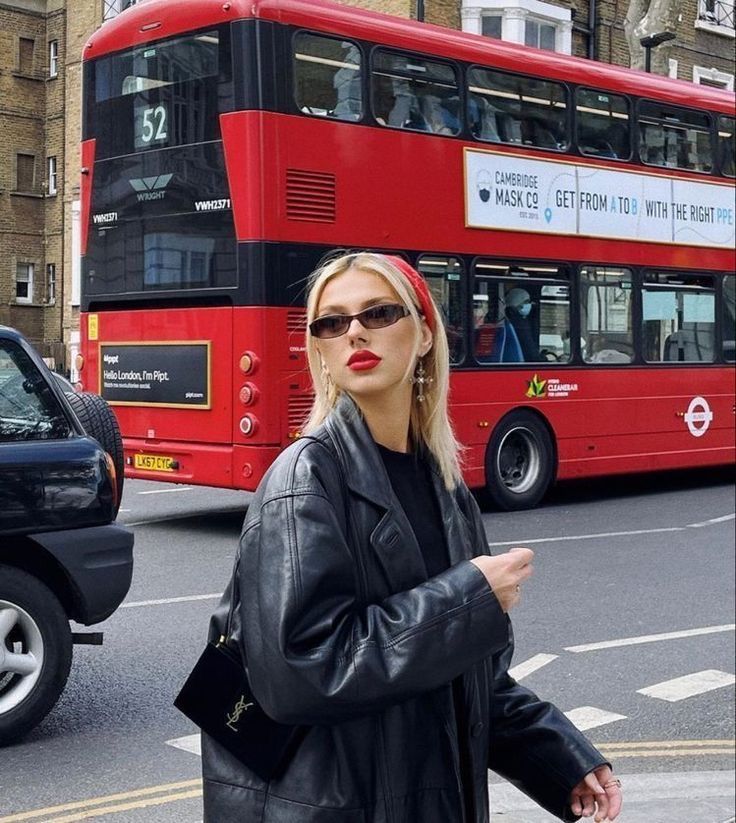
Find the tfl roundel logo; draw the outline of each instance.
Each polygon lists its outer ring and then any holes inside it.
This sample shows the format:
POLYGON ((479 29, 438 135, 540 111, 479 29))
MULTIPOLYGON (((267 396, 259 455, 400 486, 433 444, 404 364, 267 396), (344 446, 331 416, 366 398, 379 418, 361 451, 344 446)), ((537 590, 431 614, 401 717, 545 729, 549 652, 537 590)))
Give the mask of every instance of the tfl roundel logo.
POLYGON ((706 399, 698 395, 692 399, 684 416, 690 434, 695 437, 701 437, 706 433, 713 419, 713 414, 706 399))

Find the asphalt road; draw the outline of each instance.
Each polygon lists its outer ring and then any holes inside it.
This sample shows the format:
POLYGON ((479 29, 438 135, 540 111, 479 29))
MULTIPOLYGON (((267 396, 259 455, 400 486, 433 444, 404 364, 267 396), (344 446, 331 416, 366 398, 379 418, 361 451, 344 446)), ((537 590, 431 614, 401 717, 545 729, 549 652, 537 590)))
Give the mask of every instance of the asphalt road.
MULTIPOLYGON (((536 551, 535 576, 524 588, 523 602, 513 614, 516 639, 515 665, 518 679, 569 713, 643 793, 683 793, 684 818, 658 817, 657 805, 647 820, 723 823, 723 807, 697 797, 703 781, 732 783, 734 723, 734 488, 729 473, 700 472, 565 485, 537 510, 510 514, 488 511, 484 516, 488 538, 496 552, 514 545, 528 545, 536 551)), ((171 706, 173 697, 204 644, 209 615, 228 577, 248 494, 212 489, 128 481, 120 517, 136 532, 134 583, 124 606, 103 625, 105 644, 101 648, 78 646, 66 692, 51 715, 22 743, 0 751, 0 823, 24 820, 62 822, 93 819, 130 823, 197 823, 201 818, 198 756, 190 750, 196 743, 193 726, 171 706)), ((499 785, 500 820, 519 823, 543 820, 499 785)))

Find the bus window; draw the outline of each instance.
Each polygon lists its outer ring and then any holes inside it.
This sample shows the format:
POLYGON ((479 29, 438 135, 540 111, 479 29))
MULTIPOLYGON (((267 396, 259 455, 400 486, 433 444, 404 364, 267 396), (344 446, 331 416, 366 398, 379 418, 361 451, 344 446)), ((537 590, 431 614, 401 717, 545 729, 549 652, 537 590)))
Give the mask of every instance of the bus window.
POLYGON ((641 101, 639 111, 639 151, 642 162, 651 165, 705 172, 710 172, 713 167, 713 159, 711 141, 710 117, 707 113, 674 107, 649 101, 641 101))
POLYGON ((736 118, 721 116, 718 121, 718 152, 720 160, 720 168, 722 175, 734 178, 735 174, 734 164, 735 166, 736 142, 735 136, 736 132, 736 118))
POLYGON ((593 266, 586 266, 581 269, 580 280, 581 342, 583 358, 587 363, 595 364, 628 363, 633 360, 632 298, 632 273, 627 269, 593 266))
POLYGON ((736 362, 736 276, 732 275, 726 275, 723 279, 723 313, 722 317, 723 329, 723 353, 724 359, 728 362, 736 362))
POLYGON ((363 109, 361 75, 362 58, 358 45, 349 41, 301 32, 295 35, 293 42, 294 93, 296 105, 301 111, 308 114, 350 121, 361 120, 363 109))
POLYGON ((648 273, 643 284, 642 303, 642 318, 644 357, 648 362, 714 362, 715 295, 712 277, 681 274, 648 273))
POLYGON ((452 66, 411 55, 379 49, 373 53, 372 72, 372 99, 374 115, 379 124, 395 128, 409 129, 444 135, 457 135, 461 129, 458 85, 456 71, 452 66))
POLYGON ((628 159, 630 155, 629 103, 626 97, 609 93, 580 88, 576 93, 577 144, 581 153, 586 155, 616 159, 628 159))
POLYGON ((451 363, 460 363, 465 358, 465 331, 463 289, 463 270, 461 261, 454 257, 445 257, 433 254, 420 257, 417 268, 423 274, 444 321, 451 363))
POLYGON ((553 150, 564 150, 569 142, 567 131, 567 90, 562 84, 478 68, 471 68, 468 73, 468 120, 472 134, 476 139, 493 142, 513 143, 553 150))
POLYGON ((567 272, 561 267, 531 264, 517 265, 483 259, 475 263, 473 280, 474 356, 478 363, 567 362, 570 358, 570 324, 569 279, 567 272))

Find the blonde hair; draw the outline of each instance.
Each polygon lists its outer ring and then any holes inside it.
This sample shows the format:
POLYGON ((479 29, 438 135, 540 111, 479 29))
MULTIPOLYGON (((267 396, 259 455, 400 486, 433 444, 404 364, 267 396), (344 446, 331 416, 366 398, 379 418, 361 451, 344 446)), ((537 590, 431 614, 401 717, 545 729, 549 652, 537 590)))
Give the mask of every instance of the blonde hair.
MULTIPOLYGON (((423 385, 424 401, 416 401, 416 383, 412 397, 409 438, 413 446, 425 449, 435 458, 447 489, 452 491, 462 479, 459 459, 460 447, 449 420, 447 408, 449 388, 449 349, 442 319, 430 292, 431 311, 433 315, 428 324, 434 327, 431 349, 423 357, 426 376, 430 380, 423 385)), ((422 338, 420 309, 411 283, 385 255, 366 252, 343 255, 326 263, 310 276, 307 306, 307 326, 315 319, 322 292, 329 281, 352 268, 379 276, 389 284, 409 311, 415 327, 415 345, 407 367, 406 380, 411 379, 416 365, 422 338)), ((334 408, 342 392, 331 379, 324 366, 315 339, 307 330, 306 347, 308 362, 315 393, 313 405, 303 430, 305 434, 317 428, 334 408)))

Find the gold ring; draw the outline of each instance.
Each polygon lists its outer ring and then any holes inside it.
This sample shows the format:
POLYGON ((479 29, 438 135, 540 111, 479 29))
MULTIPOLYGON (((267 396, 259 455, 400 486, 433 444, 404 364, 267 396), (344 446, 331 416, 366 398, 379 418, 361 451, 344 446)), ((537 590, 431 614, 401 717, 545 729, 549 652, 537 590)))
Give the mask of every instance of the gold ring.
POLYGON ((608 788, 614 786, 618 786, 616 787, 621 788, 622 784, 620 779, 615 778, 604 784, 603 789, 608 788))

